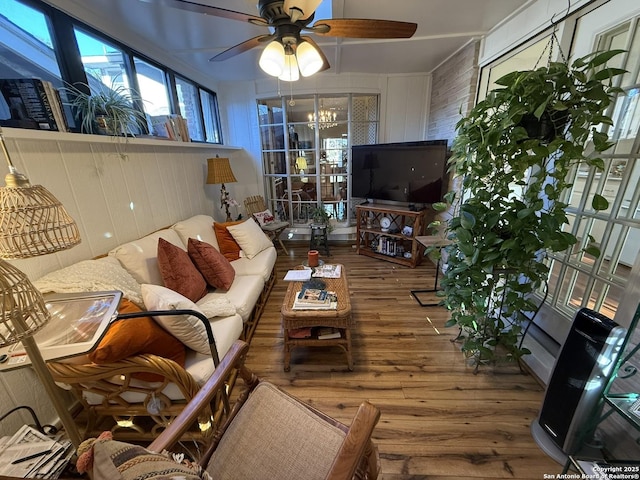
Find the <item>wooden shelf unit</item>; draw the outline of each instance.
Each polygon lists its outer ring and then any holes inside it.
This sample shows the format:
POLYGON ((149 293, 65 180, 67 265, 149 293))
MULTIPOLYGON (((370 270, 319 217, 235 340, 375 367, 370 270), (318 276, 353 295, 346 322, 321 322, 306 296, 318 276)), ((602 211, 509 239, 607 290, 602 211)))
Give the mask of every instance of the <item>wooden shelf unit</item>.
POLYGON ((378 204, 367 204, 356 206, 357 233, 356 237, 356 253, 414 268, 421 263, 424 256, 424 249, 415 238, 424 234, 426 226, 426 210, 414 211, 404 208, 378 204), (382 232, 381 221, 385 216, 391 220, 389 231, 382 232), (410 235, 402 234, 404 227, 411 227, 412 231, 410 235), (403 256, 407 252, 411 253, 410 259, 403 256))

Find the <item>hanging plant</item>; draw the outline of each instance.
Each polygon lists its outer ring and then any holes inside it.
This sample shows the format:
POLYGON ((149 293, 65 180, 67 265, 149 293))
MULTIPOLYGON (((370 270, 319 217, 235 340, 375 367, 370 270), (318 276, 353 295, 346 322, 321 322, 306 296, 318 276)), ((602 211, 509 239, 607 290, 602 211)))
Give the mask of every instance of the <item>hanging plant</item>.
MULTIPOLYGON (((511 72, 496 81, 499 88, 494 90, 457 124, 457 137, 453 143, 450 168, 462 178, 461 196, 450 192, 446 197, 448 203, 456 205, 456 212, 448 223, 449 236, 454 242, 447 250, 447 269, 442 283, 444 304, 452 313, 448 326, 459 326, 462 349, 476 366, 498 358, 517 359, 530 352, 519 344, 523 326, 537 307, 531 296, 546 282, 549 272, 544 253, 563 251, 576 246, 578 239, 562 227, 568 223, 563 195, 570 186, 566 177, 579 163, 602 169, 605 164, 598 154, 613 146, 602 127, 613 123, 605 114, 618 90, 612 80, 624 70, 606 67, 607 62, 623 51, 615 50, 595 53, 576 60, 570 65, 565 62, 551 62, 546 66, 531 70, 511 72)), ((591 200, 594 210, 605 210, 609 203, 599 194, 591 200)), ((600 252, 584 238, 580 247, 597 256, 600 252)))

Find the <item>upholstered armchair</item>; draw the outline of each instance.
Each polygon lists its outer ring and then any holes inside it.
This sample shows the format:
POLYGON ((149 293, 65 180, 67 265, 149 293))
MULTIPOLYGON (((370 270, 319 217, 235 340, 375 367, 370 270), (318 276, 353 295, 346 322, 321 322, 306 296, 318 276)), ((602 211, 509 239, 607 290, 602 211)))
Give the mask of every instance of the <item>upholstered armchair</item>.
MULTIPOLYGON (((366 401, 361 404, 350 426, 346 426, 284 392, 274 385, 259 379, 245 367, 244 361, 248 348, 246 343, 237 340, 211 377, 173 422, 144 450, 140 447, 124 444, 109 446, 110 440, 100 439, 93 444, 92 465, 88 470, 94 480, 110 480, 100 472, 114 472, 113 468, 130 468, 134 462, 138 475, 154 476, 162 458, 149 458, 157 452, 175 451, 182 436, 226 387, 226 379, 236 370, 244 382, 245 388, 224 420, 215 426, 208 445, 196 462, 214 479, 231 479, 256 480, 270 478, 282 480, 361 479, 376 479, 379 473, 378 451, 370 439, 380 414, 378 409, 366 401), (139 460, 131 460, 136 449, 140 451, 139 460), (146 462, 150 471, 140 470, 146 462), (123 457, 122 452, 127 449, 131 452, 123 457)), ((181 467, 174 464, 174 468, 194 468, 193 464, 179 456, 165 454, 165 458, 181 461, 181 467)), ((204 478, 198 474, 188 478, 204 478)))

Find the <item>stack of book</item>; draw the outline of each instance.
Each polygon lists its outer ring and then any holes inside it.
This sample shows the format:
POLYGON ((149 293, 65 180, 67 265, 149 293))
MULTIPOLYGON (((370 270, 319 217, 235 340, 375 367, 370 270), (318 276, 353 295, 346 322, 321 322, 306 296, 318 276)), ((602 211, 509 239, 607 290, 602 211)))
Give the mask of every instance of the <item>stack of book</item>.
POLYGON ((337 297, 335 293, 324 290, 307 288, 297 292, 294 302, 293 309, 296 310, 319 309, 337 309, 337 297))
POLYGON ((150 118, 152 126, 152 134, 155 136, 167 138, 176 141, 189 142, 191 141, 186 120, 181 115, 175 114, 170 115, 163 115, 151 116, 150 118))
POLYGON ((20 78, 16 79, 0 79, 0 91, 5 105, 0 107, 0 126, 27 128, 65 132, 69 130, 60 95, 51 82, 33 78, 20 78))

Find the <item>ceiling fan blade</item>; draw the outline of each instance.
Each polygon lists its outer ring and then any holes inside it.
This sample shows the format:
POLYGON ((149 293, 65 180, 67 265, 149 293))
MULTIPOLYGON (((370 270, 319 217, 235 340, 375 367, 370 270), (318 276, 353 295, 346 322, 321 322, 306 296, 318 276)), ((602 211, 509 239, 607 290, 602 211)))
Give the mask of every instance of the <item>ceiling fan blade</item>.
POLYGON ((306 20, 313 14, 323 0, 284 0, 283 11, 291 17, 293 22, 300 20, 306 20), (298 11, 292 14, 292 10, 298 11))
POLYGON ((323 61, 323 65, 318 72, 320 72, 326 70, 330 68, 330 65, 327 59, 322 50, 312 38, 307 36, 301 36, 301 39, 309 43, 317 50, 323 61))
POLYGON ((325 36, 351 38, 410 38, 415 32, 417 28, 417 23, 386 20, 366 19, 327 19, 316 21, 310 29, 313 33, 325 36), (324 30, 329 27, 328 31, 324 30))
POLYGON ((249 50, 258 46, 267 40, 275 38, 275 35, 261 35, 252 38, 234 46, 220 53, 209 59, 212 62, 223 61, 245 52, 249 50))
POLYGON ((267 22, 263 18, 256 16, 212 6, 201 4, 187 0, 140 0, 148 3, 152 3, 157 5, 166 6, 174 8, 223 18, 241 21, 259 25, 267 25, 267 22))

